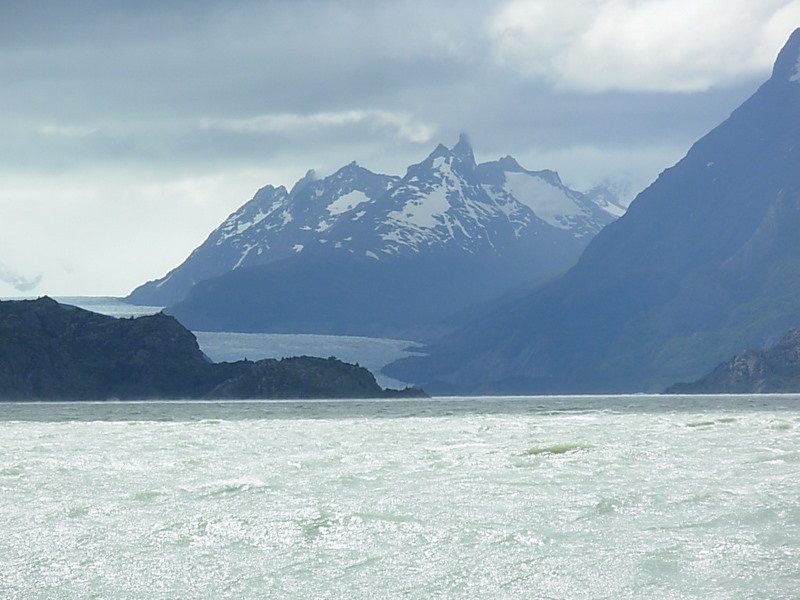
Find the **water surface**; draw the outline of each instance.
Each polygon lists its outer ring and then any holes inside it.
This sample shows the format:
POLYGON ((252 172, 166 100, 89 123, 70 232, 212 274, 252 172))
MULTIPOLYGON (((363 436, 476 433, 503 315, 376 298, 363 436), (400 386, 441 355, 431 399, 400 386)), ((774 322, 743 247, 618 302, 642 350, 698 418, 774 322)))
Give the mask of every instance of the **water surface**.
POLYGON ((0 597, 9 599, 326 598, 712 598, 790 599, 800 587, 800 396, 627 397, 449 398, 426 400, 0 404, 0 597))

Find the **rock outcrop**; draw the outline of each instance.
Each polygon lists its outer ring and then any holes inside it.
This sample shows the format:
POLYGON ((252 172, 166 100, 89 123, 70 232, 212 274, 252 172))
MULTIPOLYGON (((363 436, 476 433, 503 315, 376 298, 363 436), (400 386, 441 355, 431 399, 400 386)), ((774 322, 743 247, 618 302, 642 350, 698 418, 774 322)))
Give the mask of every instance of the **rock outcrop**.
POLYGON ((731 393, 800 393, 800 329, 793 329, 775 345, 763 351, 749 349, 736 355, 730 360, 719 365, 709 374, 693 382, 675 384, 666 390, 665 394, 708 394, 731 393))

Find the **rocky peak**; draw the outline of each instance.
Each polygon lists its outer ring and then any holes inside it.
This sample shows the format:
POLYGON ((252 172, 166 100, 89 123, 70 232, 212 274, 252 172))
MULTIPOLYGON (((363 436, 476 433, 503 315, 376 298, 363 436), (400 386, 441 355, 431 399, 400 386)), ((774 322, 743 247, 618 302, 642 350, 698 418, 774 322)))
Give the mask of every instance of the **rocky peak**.
POLYGON ((472 146, 466 133, 462 132, 456 145, 452 148, 451 153, 454 162, 461 166, 463 170, 470 172, 474 171, 476 167, 476 163, 472 146))
POLYGON ((508 155, 498 160, 497 163, 504 171, 509 172, 517 172, 524 171, 524 169, 519 163, 516 159, 509 155, 508 155))
POLYGON ((304 188, 310 184, 318 179, 316 173, 315 169, 309 169, 304 176, 304 177, 297 181, 291 189, 290 194, 294 195, 300 192, 304 188))
POLYGON ((797 28, 790 36, 788 40, 778 55, 773 68, 772 79, 783 82, 788 81, 800 84, 800 28, 797 28))
POLYGON ((423 162, 410 166, 407 172, 406 180, 417 178, 427 178, 430 174, 440 172, 444 169, 453 171, 462 177, 470 178, 477 168, 472 148, 466 135, 462 133, 457 144, 451 149, 440 143, 429 156, 423 162))
POLYGON ((664 392, 670 394, 727 393, 800 393, 800 329, 792 329, 775 345, 762 351, 750 349, 744 351, 718 366, 710 373, 692 383, 677 383, 664 392))

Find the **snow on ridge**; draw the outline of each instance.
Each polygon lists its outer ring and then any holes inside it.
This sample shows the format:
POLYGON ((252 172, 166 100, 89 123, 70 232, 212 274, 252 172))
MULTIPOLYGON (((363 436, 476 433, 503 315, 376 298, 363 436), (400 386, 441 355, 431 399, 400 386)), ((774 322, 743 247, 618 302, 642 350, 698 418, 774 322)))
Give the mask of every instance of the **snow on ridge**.
POLYGON ((626 211, 626 209, 620 206, 611 203, 607 203, 599 204, 598 205, 600 208, 615 218, 618 218, 624 215, 626 211))
POLYGON ((530 208, 536 216, 552 226, 561 229, 571 229, 571 217, 582 216, 586 214, 585 209, 580 206, 563 190, 546 182, 541 178, 522 173, 507 172, 505 189, 522 204, 530 208))
POLYGON ((240 267, 251 251, 259 245, 254 243, 252 244, 246 244, 243 251, 242 255, 232 268, 232 269, 236 269, 240 267))
MULTIPOLYGON (((218 234, 215 245, 221 245, 224 241, 240 235, 258 224, 281 208, 285 207, 287 198, 285 194, 275 199, 275 195, 271 196, 272 201, 268 208, 263 207, 266 199, 262 199, 261 189, 252 200, 241 207, 224 221, 217 230, 218 234)), ((285 224, 292 220, 290 212, 286 208, 282 215, 285 224)), ((279 187, 276 191, 281 191, 279 187)))
POLYGON ((343 195, 329 204, 326 209, 331 216, 337 216, 350 211, 365 203, 371 202, 370 198, 362 191, 358 190, 354 190, 351 192, 343 195))
MULTIPOLYGON (((276 236, 282 252, 300 253, 309 244, 329 244, 329 248, 352 248, 352 238, 342 240, 335 232, 371 230, 365 237, 371 240, 366 247, 356 246, 366 257, 379 259, 379 255, 422 251, 426 248, 455 245, 471 253, 487 245, 494 248, 495 228, 486 224, 499 219, 510 224, 514 237, 519 238, 528 226, 540 227, 544 222, 551 227, 572 232, 576 238, 593 233, 591 208, 581 202, 582 196, 559 184, 557 175, 549 177, 526 171, 503 171, 505 182, 489 183, 478 172, 476 181, 468 180, 451 155, 433 157, 430 162, 418 164, 419 172, 412 177, 384 182, 388 190, 384 203, 357 188, 342 194, 342 188, 319 186, 306 191, 324 199, 321 204, 305 200, 294 202, 290 194, 238 211, 218 231, 216 243, 237 245, 242 253, 236 252, 234 269, 253 262, 256 254, 253 243, 260 236, 266 240, 276 236), (347 223, 342 228, 338 226, 343 218, 347 223)), ((267 246, 256 253, 270 252, 267 246)), ((800 59, 797 76, 800 81, 800 59)))
POLYGON ((259 210, 259 211, 250 221, 246 222, 242 222, 238 223, 234 235, 240 234, 261 222, 264 219, 268 216, 267 214, 259 210))
POLYGON ((447 198, 447 191, 443 186, 435 189, 426 196, 412 198, 405 203, 401 210, 393 211, 388 214, 389 220, 395 222, 412 226, 423 229, 432 229, 441 224, 441 216, 451 207, 447 198))
POLYGON ((434 159, 432 163, 432 168, 435 170, 444 170, 445 166, 449 171, 450 164, 447 158, 443 156, 439 156, 434 159))

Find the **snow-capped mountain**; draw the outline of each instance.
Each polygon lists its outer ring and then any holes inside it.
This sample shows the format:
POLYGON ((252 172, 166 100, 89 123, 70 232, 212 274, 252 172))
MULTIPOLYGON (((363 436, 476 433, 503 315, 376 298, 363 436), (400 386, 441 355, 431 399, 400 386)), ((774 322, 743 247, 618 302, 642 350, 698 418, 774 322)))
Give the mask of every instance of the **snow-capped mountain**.
POLYGON ((171 305, 183 299, 196 283, 242 268, 268 264, 299 256, 361 257, 379 262, 444 253, 493 256, 519 262, 520 280, 537 277, 574 261, 590 238, 625 210, 604 198, 598 202, 565 186, 554 171, 526 171, 511 157, 477 165, 468 139, 464 135, 451 150, 440 144, 424 161, 410 167, 404 177, 376 174, 352 162, 322 180, 311 171, 289 191, 284 187, 266 186, 238 210, 229 216, 184 262, 161 279, 139 286, 127 300, 139 304, 171 305))
POLYGON ((196 282, 223 274, 234 269, 277 261, 327 243, 329 237, 324 233, 337 222, 346 219, 358 218, 358 207, 371 203, 383 195, 400 178, 372 173, 353 162, 328 177, 319 180, 311 170, 288 191, 284 186, 276 187, 269 185, 259 190, 252 199, 232 214, 179 266, 160 279, 140 286, 127 298, 130 302, 141 304, 170 305, 182 299, 196 282))

